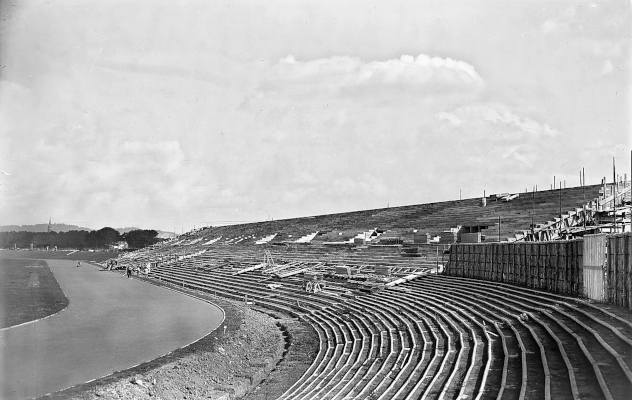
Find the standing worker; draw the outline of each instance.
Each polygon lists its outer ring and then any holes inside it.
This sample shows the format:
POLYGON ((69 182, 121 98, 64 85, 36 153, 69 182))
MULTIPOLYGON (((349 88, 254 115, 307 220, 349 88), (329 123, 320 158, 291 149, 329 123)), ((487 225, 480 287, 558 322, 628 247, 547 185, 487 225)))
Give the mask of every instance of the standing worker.
POLYGON ((127 278, 130 278, 131 276, 131 270, 129 266, 130 265, 126 265, 126 272, 127 278))

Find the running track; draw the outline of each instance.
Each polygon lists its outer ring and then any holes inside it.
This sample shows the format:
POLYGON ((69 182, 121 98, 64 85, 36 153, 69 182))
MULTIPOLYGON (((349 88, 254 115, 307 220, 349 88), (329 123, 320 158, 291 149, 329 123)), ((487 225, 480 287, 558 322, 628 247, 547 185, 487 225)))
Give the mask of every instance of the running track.
POLYGON ((218 308, 199 300, 111 272, 101 272, 95 267, 85 264, 80 268, 76 268, 76 262, 61 260, 46 260, 69 301, 69 307, 57 314, 38 321, 0 330, 0 399, 22 399, 40 396, 119 371, 153 359, 197 340, 218 327, 223 322, 223 312, 218 308))

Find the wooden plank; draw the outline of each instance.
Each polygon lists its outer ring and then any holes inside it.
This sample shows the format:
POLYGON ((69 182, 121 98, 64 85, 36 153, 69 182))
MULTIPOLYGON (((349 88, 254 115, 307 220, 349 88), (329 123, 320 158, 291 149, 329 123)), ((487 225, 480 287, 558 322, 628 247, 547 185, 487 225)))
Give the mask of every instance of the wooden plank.
POLYGON ((560 277, 560 270, 564 270, 564 263, 565 259, 564 255, 566 254, 566 246, 568 246, 568 242, 560 242, 556 247, 555 251, 556 255, 555 262, 552 270, 551 271, 551 290, 557 293, 558 287, 558 281, 560 277))
POLYGON ((623 284, 624 284, 623 280, 622 267, 620 258, 621 254, 621 237, 619 236, 615 238, 616 242, 616 253, 615 260, 617 275, 617 286, 618 304, 620 307, 624 306, 624 295, 623 284))
POLYGON ((562 260, 557 276, 556 287, 559 289, 555 290, 560 293, 570 294, 570 291, 566 284, 567 280, 567 271, 572 261, 572 255, 576 253, 573 251, 576 247, 576 241, 569 242, 565 242, 562 251, 562 260))
POLYGON ((632 232, 626 235, 625 251, 626 261, 626 270, 628 293, 628 306, 629 310, 632 310, 632 259, 631 261, 632 253, 632 232))
POLYGON ((622 274, 623 288, 623 307, 628 308, 629 306, 629 298, 630 296, 628 288, 628 272, 626 260, 627 242, 627 237, 624 233, 621 236, 620 257, 619 255, 622 274))
POLYGON ((491 270, 491 251, 494 245, 490 244, 489 246, 486 246, 485 251, 485 262, 484 275, 483 273, 484 279, 490 280, 490 276, 492 275, 487 272, 491 270))
POLYGON ((632 262, 631 258, 632 250, 632 233, 626 235, 625 250, 625 259, 626 271, 628 294, 628 309, 632 311, 632 262))
POLYGON ((521 284, 527 286, 528 286, 528 277, 529 259, 527 253, 529 246, 530 245, 526 243, 522 245, 522 258, 521 279, 521 284))
POLYGON ((485 247, 487 246, 483 246, 479 245, 480 246, 473 246, 473 250, 475 251, 476 263, 476 272, 477 276, 481 277, 481 271, 485 270, 484 269, 484 255, 485 247))
POLYGON ((568 280, 571 284, 570 293, 575 293, 575 295, 580 295, 583 287, 583 248, 583 241, 578 240, 576 244, 575 249, 576 254, 575 256, 573 265, 571 265, 569 273, 573 274, 573 278, 575 279, 575 283, 573 280, 568 280))
POLYGON ((617 270, 619 271, 619 275, 621 299, 621 307, 628 308, 628 292, 627 271, 625 263, 625 235, 620 235, 622 236, 617 236, 617 270))
POLYGON ((543 276, 543 251, 544 247, 545 246, 540 243, 536 246, 537 256, 537 275, 536 288, 541 289, 543 285, 542 286, 543 276))
POLYGON ((548 251, 546 264, 548 275, 546 279, 546 289, 550 291, 554 290, 556 277, 556 271, 560 266, 560 260, 561 241, 550 246, 546 246, 548 251))
POLYGON ((457 276, 461 276, 461 267, 459 257, 459 246, 454 244, 451 248, 451 254, 453 255, 454 271, 454 275, 457 276))
POLYGON ((613 285, 614 285, 613 271, 612 262, 612 252, 613 244, 611 238, 607 238, 607 253, 606 257, 607 273, 607 299, 606 299, 608 303, 614 304, 615 301, 613 285))
POLYGON ((479 246, 469 245, 468 248, 468 257, 471 261, 472 263, 472 267, 468 273, 472 276, 479 276, 480 267, 479 250, 479 246))
POLYGON ((504 245, 503 243, 499 243, 497 249, 497 262, 496 277, 496 281, 501 282, 503 282, 504 264, 504 259, 503 261, 504 253, 504 245))
POLYGON ((515 284, 516 284, 518 273, 516 259, 519 254, 518 252, 520 248, 520 244, 515 244, 515 245, 511 247, 511 257, 510 261, 511 267, 511 282, 515 284))
POLYGON ((493 281, 494 271, 494 265, 496 260, 495 256, 497 249, 497 244, 495 243, 490 247, 489 258, 489 272, 488 279, 493 281))
POLYGON ((508 267, 506 258, 507 254, 507 248, 508 244, 506 243, 502 243, 499 248, 499 258, 500 262, 499 275, 499 280, 503 282, 507 282, 507 269, 508 267))
POLYGON ((524 284, 527 288, 528 287, 530 286, 529 281, 531 274, 531 243, 527 243, 529 244, 525 244, 524 253, 524 272, 523 270, 524 277, 523 286, 524 284))
POLYGON ((608 262, 610 275, 610 284, 611 300, 610 300, 612 304, 618 305, 617 300, 618 300, 617 293, 617 281, 615 260, 616 258, 616 242, 615 238, 611 237, 608 242, 609 242, 608 262))
POLYGON ((571 293, 569 282, 569 275, 568 273, 569 269, 572 265, 572 255, 576 255, 575 251, 577 242, 574 241, 565 243, 565 255, 566 253, 565 262, 561 266, 558 274, 558 278, 557 285, 559 293, 567 294, 567 295, 571 293))

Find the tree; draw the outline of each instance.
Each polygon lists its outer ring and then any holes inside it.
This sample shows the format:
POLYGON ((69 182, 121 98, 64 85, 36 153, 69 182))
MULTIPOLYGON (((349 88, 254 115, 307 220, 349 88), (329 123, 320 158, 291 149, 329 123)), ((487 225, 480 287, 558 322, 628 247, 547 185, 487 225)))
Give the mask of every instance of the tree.
POLYGON ((115 243, 121 240, 121 236, 118 231, 109 227, 105 227, 97 231, 92 231, 87 234, 85 239, 86 245, 90 248, 107 248, 109 244, 115 243))
POLYGON ((123 234, 123 239, 127 242, 129 247, 137 249, 152 245, 158 242, 160 240, 157 238, 158 232, 155 230, 133 230, 123 234))

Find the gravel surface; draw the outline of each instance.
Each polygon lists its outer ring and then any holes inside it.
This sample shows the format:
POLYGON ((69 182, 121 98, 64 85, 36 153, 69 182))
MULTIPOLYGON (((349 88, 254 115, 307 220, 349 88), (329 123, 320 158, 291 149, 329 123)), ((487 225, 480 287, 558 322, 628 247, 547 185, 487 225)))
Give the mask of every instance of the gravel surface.
POLYGON ((318 349, 318 338, 312 328, 297 320, 273 313, 268 315, 239 303, 212 296, 205 293, 179 289, 217 304, 226 311, 226 318, 222 326, 199 341, 155 360, 125 371, 118 372, 106 377, 46 396, 45 399, 73 399, 77 400, 114 399, 232 399, 237 398, 256 399, 275 399, 297 380, 310 365, 318 349))

